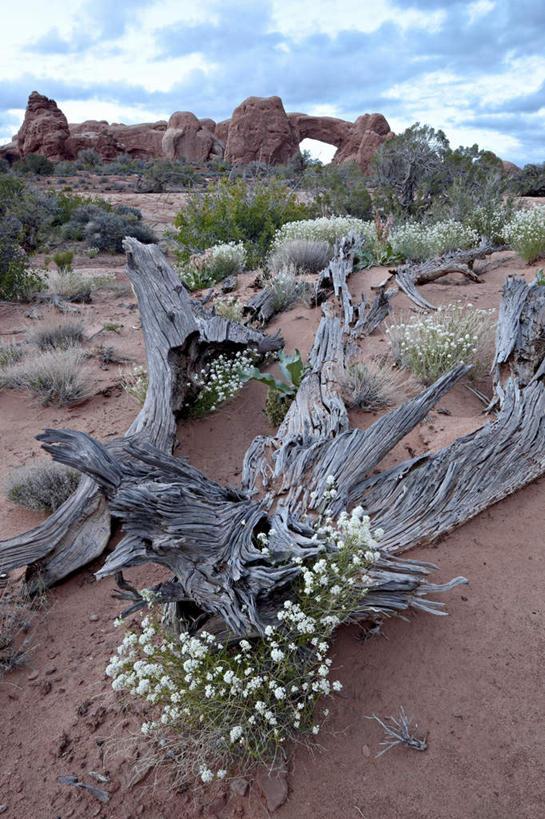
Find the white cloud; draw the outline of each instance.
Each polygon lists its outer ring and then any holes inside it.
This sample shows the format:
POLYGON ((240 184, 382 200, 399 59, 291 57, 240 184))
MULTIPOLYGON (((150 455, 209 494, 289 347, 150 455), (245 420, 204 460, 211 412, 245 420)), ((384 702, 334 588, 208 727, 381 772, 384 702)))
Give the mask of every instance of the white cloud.
POLYGON ((322 0, 318 3, 314 0, 300 0, 296 4, 289 0, 272 0, 272 20, 271 31, 279 32, 298 41, 311 34, 322 33, 333 36, 342 31, 356 31, 370 33, 377 30, 386 23, 392 22, 404 30, 417 28, 435 31, 440 27, 447 14, 442 10, 424 12, 412 8, 402 9, 387 0, 375 0, 371 3, 354 2, 354 0, 322 0))
POLYGON ((469 22, 473 23, 487 14, 494 9, 496 4, 490 0, 476 0, 468 5, 469 22))

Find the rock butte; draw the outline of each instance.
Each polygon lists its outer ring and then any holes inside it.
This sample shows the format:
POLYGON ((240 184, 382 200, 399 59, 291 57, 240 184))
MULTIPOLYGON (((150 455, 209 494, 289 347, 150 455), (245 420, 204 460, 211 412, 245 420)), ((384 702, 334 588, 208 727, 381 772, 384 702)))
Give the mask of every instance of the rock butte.
POLYGON ((364 174, 376 149, 393 134, 384 116, 377 113, 361 115, 353 122, 331 117, 310 116, 302 113, 287 113, 279 96, 246 98, 233 112, 231 119, 217 123, 208 118, 198 119, 192 112, 175 112, 169 120, 128 126, 92 120, 70 125, 55 101, 34 91, 29 96, 23 124, 11 143, 0 147, 0 156, 12 161, 31 153, 43 155, 54 161, 75 159, 80 150, 91 148, 98 152, 103 160, 112 160, 120 153, 126 153, 135 158, 155 158, 182 159, 197 162, 223 158, 232 164, 245 164, 255 160, 280 165, 299 152, 299 143, 307 137, 337 146, 332 162, 337 163, 356 161, 364 174))

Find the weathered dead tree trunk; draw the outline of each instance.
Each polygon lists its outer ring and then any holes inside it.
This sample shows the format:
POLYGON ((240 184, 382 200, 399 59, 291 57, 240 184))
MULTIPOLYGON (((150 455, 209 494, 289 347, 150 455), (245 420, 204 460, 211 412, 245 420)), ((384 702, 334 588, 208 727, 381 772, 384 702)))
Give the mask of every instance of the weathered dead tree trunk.
MULTIPOLYGON (((152 317, 143 308, 142 321, 147 336, 149 372, 162 371, 171 381, 149 389, 145 407, 127 436, 106 447, 81 432, 48 430, 38 437, 55 459, 80 469, 99 484, 112 513, 121 520, 126 534, 97 575, 101 576, 150 561, 167 566, 175 578, 157 589, 164 602, 175 602, 178 616, 208 630, 250 635, 261 632, 290 593, 290 585, 301 570, 295 558, 307 558, 330 547, 316 539, 308 518, 317 505, 310 492, 323 494, 329 474, 335 478, 338 495, 329 505, 334 516, 354 501, 363 504, 375 525, 385 529, 381 559, 370 572, 375 585, 356 608, 356 617, 379 611, 396 611, 412 606, 434 611, 440 604, 427 600, 427 594, 464 582, 458 577, 442 588, 425 582, 429 565, 394 558, 393 554, 443 534, 545 472, 545 362, 545 288, 511 280, 506 283, 497 334, 496 377, 499 407, 498 418, 435 454, 420 456, 377 476, 369 476, 381 459, 469 369, 460 364, 418 395, 365 429, 350 429, 340 389, 345 363, 353 352, 357 338, 369 332, 390 308, 390 296, 381 291, 371 308, 353 304, 345 282, 352 266, 351 242, 342 242, 331 278, 339 303, 327 302, 301 386, 276 436, 256 438, 245 455, 241 490, 220 486, 184 461, 165 453, 172 443, 174 410, 181 407, 175 385, 185 381, 193 363, 213 353, 214 340, 222 350, 227 329, 185 301, 186 317, 169 318, 172 324, 181 321, 183 342, 169 346, 169 362, 163 352, 164 322, 159 322, 162 334, 148 330, 152 317), (256 536, 268 533, 270 554, 264 555, 256 536), (171 425, 155 430, 155 439, 141 432, 154 429, 154 423, 171 425), (138 419, 147 410, 150 420, 142 426, 138 419)), ((130 243, 130 264, 143 261, 138 243, 130 243)), ((137 282, 151 273, 146 264, 141 276, 132 273, 137 282)), ((153 264, 166 265, 157 255, 153 264)), ((143 287, 137 296, 148 295, 143 287)))
POLYGON ((438 309, 418 291, 417 286, 428 283, 450 273, 460 273, 467 278, 477 283, 481 281, 480 277, 474 272, 473 265, 476 260, 483 259, 490 254, 506 249, 506 246, 496 246, 484 239, 478 248, 467 250, 459 250, 448 252, 440 257, 417 263, 411 262, 402 265, 391 271, 389 276, 378 287, 382 287, 391 282, 404 292, 419 307, 423 309, 438 309))
MULTIPOLYGON (((281 348, 283 341, 211 314, 190 298, 187 290, 157 247, 153 245, 143 245, 132 239, 126 239, 125 244, 127 255, 127 271, 138 299, 146 350, 149 385, 144 404, 125 436, 138 442, 150 442, 160 450, 170 453, 175 442, 176 419, 185 403, 194 397, 198 388, 187 386, 197 372, 219 353, 252 348, 261 355, 281 348)), ((30 531, 0 543, 0 566, 6 569, 31 564, 28 580, 31 590, 38 581, 49 586, 101 555, 111 535, 111 516, 102 493, 90 478, 86 477, 80 483, 78 490, 48 519, 30 531)))

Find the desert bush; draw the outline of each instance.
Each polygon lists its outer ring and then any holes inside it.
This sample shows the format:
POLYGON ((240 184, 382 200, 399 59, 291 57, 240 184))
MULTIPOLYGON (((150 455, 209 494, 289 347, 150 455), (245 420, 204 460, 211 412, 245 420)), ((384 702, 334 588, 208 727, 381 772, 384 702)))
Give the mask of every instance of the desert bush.
POLYGON ((307 297, 311 290, 311 286, 309 282, 297 278, 297 270, 292 266, 285 268, 276 274, 267 279, 264 289, 270 294, 275 312, 280 312, 286 309, 294 303, 307 297))
POLYGON ((445 308, 439 308, 434 314, 424 318, 412 317, 406 322, 392 324, 386 329, 394 357, 398 365, 410 371, 425 384, 429 384, 458 364, 462 363, 473 365, 472 376, 479 375, 491 362, 494 310, 473 309, 473 305, 450 304, 445 308))
POLYGON ((49 234, 56 202, 55 194, 51 192, 45 192, 37 188, 33 188, 23 180, 9 174, 0 177, 0 236, 21 246, 25 252, 29 253, 35 251, 49 234))
POLYGON ((279 250, 286 244, 295 240, 302 240, 326 242, 333 246, 337 240, 352 232, 358 239, 374 239, 374 226, 372 222, 368 222, 354 217, 318 217, 320 218, 295 221, 284 224, 275 234, 273 242, 273 251, 279 250))
POLYGON ((178 243, 177 258, 182 263, 188 262, 191 255, 218 244, 232 241, 236 243, 242 242, 246 250, 248 267, 256 266, 266 257, 276 230, 286 222, 309 215, 312 207, 297 202, 294 194, 279 180, 250 182, 240 178, 233 182, 223 179, 216 183, 204 194, 192 194, 186 206, 175 217, 174 224, 177 230, 175 237, 178 243))
POLYGON ((5 345, 0 345, 0 369, 11 365, 21 360, 27 352, 23 346, 14 344, 9 344, 5 345))
POLYGON ((57 251, 53 256, 53 260, 56 265, 59 272, 62 273, 68 272, 72 270, 72 264, 74 256, 74 252, 71 250, 66 250, 64 251, 57 251))
POLYGON ((316 273, 327 267, 333 256, 333 249, 330 243, 325 241, 306 239, 296 239, 283 244, 269 258, 268 266, 272 270, 279 270, 293 265, 296 270, 311 273, 316 273))
POLYGON ((148 375, 146 369, 141 366, 134 366, 132 369, 124 374, 121 379, 121 385, 126 392, 137 400, 142 405, 144 404, 149 383, 148 375))
POLYGON ((545 206, 537 206, 530 209, 517 211, 506 226, 504 231, 507 242, 527 263, 531 263, 540 258, 545 256, 545 206))
POLYGON ((53 163, 47 157, 37 154, 29 153, 21 160, 14 163, 14 171, 24 174, 30 174, 40 176, 49 176, 54 173, 55 167, 53 163))
POLYGON ((0 158, 0 174, 8 173, 10 168, 10 164, 9 163, 4 157, 0 158))
POLYGON ((538 164, 527 164, 521 169, 515 172, 509 179, 509 188, 515 193, 522 196, 529 196, 538 197, 545 196, 545 162, 538 164))
POLYGON ((90 292, 103 288, 115 290, 118 286, 114 275, 106 273, 102 274, 98 274, 83 273, 76 271, 70 271, 62 273, 59 270, 47 272, 47 290, 58 295, 62 298, 70 299, 79 294, 90 292))
POLYGON ((157 238, 151 228, 138 221, 130 220, 116 212, 102 212, 95 215, 92 220, 88 221, 85 226, 85 238, 88 246, 99 250, 119 253, 123 252, 122 241, 127 236, 133 237, 145 244, 157 243, 157 238))
POLYGON ((365 411, 369 411, 395 405, 406 399, 406 379, 392 369, 391 365, 381 359, 375 359, 367 363, 362 361, 352 363, 348 365, 342 384, 343 395, 347 404, 351 408, 359 408, 365 411))
POLYGON ((454 220, 447 220, 428 225, 409 222, 392 230, 390 238, 392 249, 395 255, 407 260, 418 261, 439 256, 451 250, 466 249, 479 245, 479 234, 475 231, 454 220))
POLYGON ((40 460, 35 463, 16 469, 8 476, 4 489, 5 493, 9 500, 31 510, 47 512, 54 512, 77 488, 81 476, 79 472, 51 460, 40 460))
MULTIPOLYGON (((288 556, 300 570, 288 599, 259 637, 225 646, 203 629, 196 637, 183 633, 176 642, 155 611, 145 616, 138 631, 129 629, 106 670, 115 689, 143 697, 156 714, 142 724, 142 732, 179 751, 179 774, 185 781, 191 776, 207 783, 271 761, 291 739, 317 735, 328 709, 322 707, 318 715, 316 707, 319 699, 342 689, 342 683, 329 680, 332 662, 326 655, 335 627, 350 618, 371 585, 367 571, 379 557, 377 540, 381 532, 370 533, 370 520, 358 506, 350 514, 342 513, 334 524, 331 518, 317 524, 315 538, 324 542, 325 553, 305 561, 300 556, 288 556)), ((268 560, 286 560, 285 550, 276 554, 273 541, 263 532, 257 536, 256 555, 268 560)), ((336 493, 333 477, 329 476, 322 505, 323 509, 336 493)), ((153 593, 143 592, 151 607, 153 593)))
POLYGON ((89 396, 89 389, 83 368, 85 357, 81 350, 76 348, 70 348, 66 350, 57 350, 45 352, 31 358, 27 358, 0 371, 0 387, 8 386, 12 388, 28 390, 45 404, 69 405, 81 402, 89 396))
POLYGON ((29 340, 39 348, 42 352, 57 349, 66 349, 80 345, 84 337, 84 329, 83 325, 80 321, 70 320, 46 325, 38 328, 31 333, 29 340))
POLYGON ((369 220, 372 215, 372 200, 367 188, 367 183, 357 163, 351 162, 337 165, 316 163, 311 163, 304 169, 303 182, 304 187, 312 193, 315 202, 323 215, 352 216, 364 220, 369 220))
POLYGON ((54 175, 60 177, 77 175, 77 169, 75 162, 68 160, 62 160, 55 163, 54 170, 54 175))
POLYGON ((147 166, 137 180, 137 190, 146 193, 154 192, 155 193, 164 191, 171 187, 183 188, 192 187, 200 182, 200 178, 195 172, 194 168, 188 163, 181 161, 174 162, 168 159, 157 159, 147 166))
POLYGON ((244 315, 244 302, 240 299, 232 295, 228 295, 217 298, 214 302, 214 308, 216 315, 232 321, 242 322, 244 315))
POLYGON ((102 161, 101 155, 95 150, 91 148, 86 149, 81 149, 77 155, 76 166, 81 169, 94 169, 101 165, 102 161))
POLYGON ((35 606, 30 598, 21 587, 16 588, 13 582, 8 581, 4 587, 0 588, 0 682, 5 673, 27 662, 30 656, 31 648, 27 634, 35 614, 35 606))
POLYGON ((188 264, 182 266, 180 276, 191 290, 201 289, 214 284, 230 275, 237 273, 244 269, 246 258, 246 251, 242 242, 231 242, 213 246, 200 254, 193 254, 190 258, 188 264))
POLYGON ((25 301, 31 299, 33 292, 41 290, 43 286, 43 282, 38 272, 30 268, 26 256, 15 239, 8 236, 2 236, 0 227, 0 300, 16 300, 25 301))

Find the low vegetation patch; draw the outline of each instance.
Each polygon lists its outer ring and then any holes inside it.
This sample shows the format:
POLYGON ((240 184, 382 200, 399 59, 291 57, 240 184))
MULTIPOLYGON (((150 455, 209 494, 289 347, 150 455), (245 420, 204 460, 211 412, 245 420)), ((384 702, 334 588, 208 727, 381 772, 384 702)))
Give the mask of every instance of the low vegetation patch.
POLYGON ((31 600, 20 587, 16 588, 14 583, 7 581, 6 585, 0 588, 0 682, 5 673, 27 662, 30 658, 31 646, 27 635, 35 614, 35 606, 31 600))
POLYGON ((149 383, 148 375, 145 367, 139 366, 135 366, 131 370, 126 372, 121 379, 121 385, 126 392, 137 400, 143 406, 145 399, 149 383))
POLYGON ((297 278, 297 270, 292 266, 288 266, 276 274, 266 280, 265 286, 265 290, 270 294, 275 312, 281 312, 286 309, 294 303, 305 298, 310 293, 311 285, 307 282, 297 278))
POLYGON ((54 350, 27 358, 0 371, 0 387, 8 387, 30 391, 45 405, 52 404, 69 405, 81 402, 89 396, 90 391, 83 367, 85 359, 83 352, 77 348, 70 348, 65 350, 54 350))
POLYGON ((288 222, 281 227, 275 234, 273 244, 273 251, 278 251, 285 245, 297 240, 328 242, 332 248, 336 241, 352 232, 360 239, 367 239, 373 242, 375 237, 373 222, 364 220, 354 217, 346 216, 342 217, 333 216, 288 222))
POLYGON ((182 266, 180 276, 191 290, 200 289, 211 286, 229 276, 238 273, 244 269, 246 262, 246 251, 242 242, 228 242, 206 249, 204 253, 191 255, 188 263, 182 266))
POLYGON ((248 351, 240 351, 231 356, 222 353, 218 356, 198 373, 192 376, 191 381, 192 387, 198 391, 195 399, 187 404, 186 407, 189 417, 200 417, 215 410, 217 406, 233 397, 244 385, 248 379, 244 377, 245 372, 252 367, 256 360, 255 354, 250 350, 248 351))
POLYGON ((545 206, 537 206, 530 209, 517 211, 505 229, 506 239, 510 245, 527 263, 531 263, 545 256, 545 206))
POLYGON ((458 364, 462 363, 473 365, 472 376, 482 372, 491 362, 494 310, 485 310, 477 309, 470 305, 452 304, 440 309, 426 318, 413 317, 405 323, 393 323, 386 329, 396 363, 414 374, 416 378, 425 384, 429 384, 458 364))
POLYGON ((84 327, 81 322, 72 320, 53 324, 47 324, 33 331, 30 336, 30 341, 34 344, 42 351, 47 351, 57 349, 65 350, 71 347, 75 347, 80 345, 84 339, 84 327))
POLYGON ((352 363, 348 366, 342 386, 344 399, 349 407, 369 411, 395 405, 404 401, 407 394, 407 379, 403 377, 384 361, 378 358, 367 363, 362 361, 352 363))
POLYGON ((240 299, 232 295, 227 295, 222 297, 217 298, 214 303, 214 308, 217 315, 232 321, 242 322, 244 317, 244 302, 240 299))
MULTIPOLYGON (((326 656, 335 627, 350 618, 370 586, 367 569, 379 558, 377 539, 381 532, 371 533, 369 521, 359 506, 349 515, 343 512, 335 523, 327 517, 318 521, 315 536, 324 542, 324 554, 305 563, 301 558, 294 558, 300 572, 291 596, 258 638, 225 645, 204 630, 193 636, 185 633, 175 642, 154 610, 142 620, 140 631, 127 629, 125 638, 106 669, 115 690, 124 690, 143 698, 150 708, 150 718, 142 724, 142 732, 174 750, 180 778, 195 777, 205 784, 274 759, 288 741, 317 734, 328 708, 317 708, 319 699, 343 688, 339 680, 330 681, 332 660, 326 656)), ((267 534, 256 536, 265 559, 270 555, 267 534)), ((321 509, 336 490, 331 476, 321 509)), ((146 594, 151 608, 154 595, 146 594)))
POLYGON ((408 223, 392 230, 391 235, 391 244, 394 254, 405 260, 419 261, 440 256, 448 251, 467 249, 478 246, 480 238, 477 232, 454 220, 446 220, 430 225, 408 223))
POLYGON ((0 346, 0 368, 8 367, 20 361, 25 356, 26 352, 25 348, 21 345, 11 344, 0 346))
POLYGON ((317 273, 327 267, 333 256, 333 247, 327 240, 295 239, 282 244, 270 257, 268 265, 271 270, 281 270, 292 266, 298 271, 310 273, 317 273))
POLYGON ((35 463, 20 468, 14 471, 8 476, 5 487, 5 494, 11 501, 31 510, 47 512, 54 512, 77 488, 80 478, 80 473, 63 465, 51 460, 41 460, 35 463))

